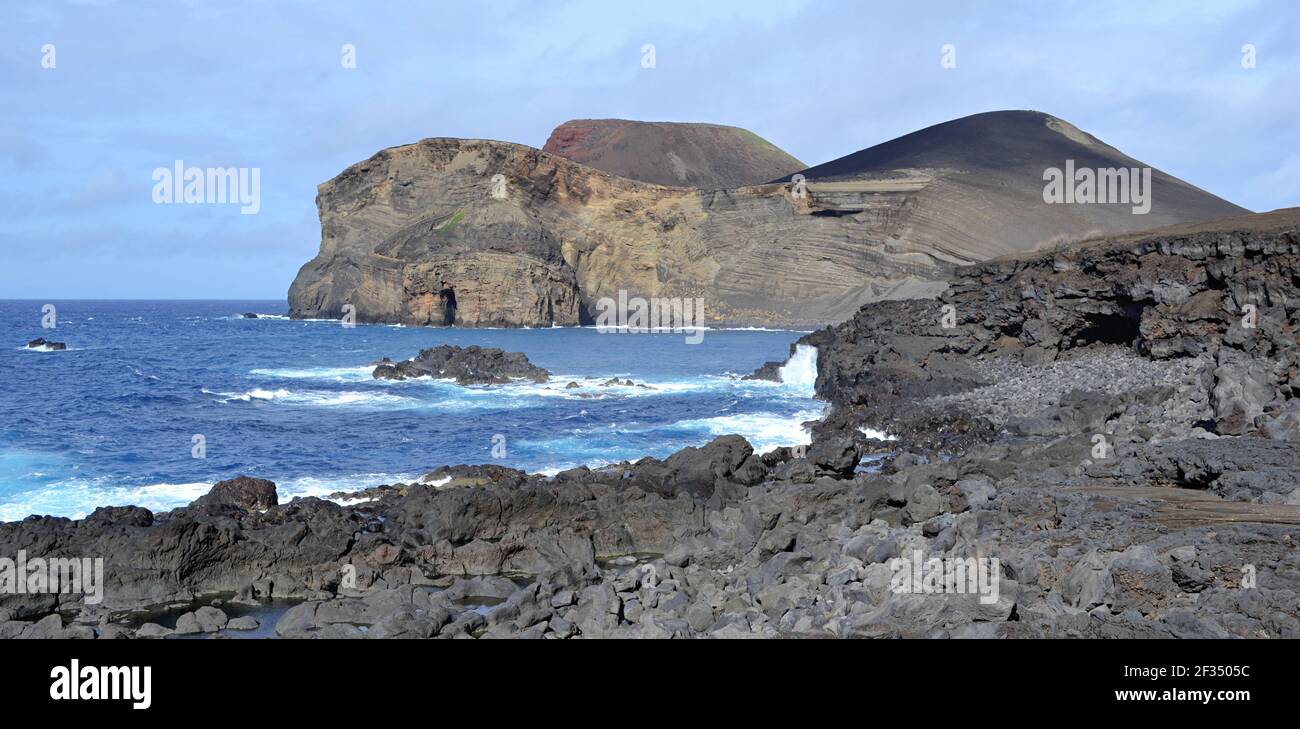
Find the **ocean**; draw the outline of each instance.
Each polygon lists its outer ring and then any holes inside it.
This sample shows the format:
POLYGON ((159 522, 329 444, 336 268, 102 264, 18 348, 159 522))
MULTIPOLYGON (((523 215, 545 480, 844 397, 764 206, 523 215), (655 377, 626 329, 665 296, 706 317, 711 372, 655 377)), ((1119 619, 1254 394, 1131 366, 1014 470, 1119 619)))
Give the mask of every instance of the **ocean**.
POLYGON ((274 480, 283 503, 296 496, 321 495, 414 479, 444 464, 494 463, 538 474, 667 454, 732 432, 746 437, 757 450, 809 442, 799 423, 821 416, 824 405, 813 398, 814 356, 798 356, 787 366, 783 384, 738 379, 768 360, 784 360, 801 331, 709 330, 699 344, 686 344, 686 334, 602 333, 592 328, 518 329, 434 329, 287 320, 285 301, 56 301, 0 301, 0 522, 41 514, 80 518, 99 506, 133 504, 156 510, 176 508, 205 493, 214 482, 242 474, 274 480), (475 345, 518 351, 554 374, 550 382, 468 387, 438 380, 374 381, 369 364, 384 356, 400 361, 439 344, 475 345), (27 351, 26 342, 39 337, 68 344, 66 351, 27 351), (42 306, 54 304, 57 328, 42 329, 42 306), (600 386, 613 376, 650 387, 600 386), (244 311, 264 316, 245 320, 244 311))

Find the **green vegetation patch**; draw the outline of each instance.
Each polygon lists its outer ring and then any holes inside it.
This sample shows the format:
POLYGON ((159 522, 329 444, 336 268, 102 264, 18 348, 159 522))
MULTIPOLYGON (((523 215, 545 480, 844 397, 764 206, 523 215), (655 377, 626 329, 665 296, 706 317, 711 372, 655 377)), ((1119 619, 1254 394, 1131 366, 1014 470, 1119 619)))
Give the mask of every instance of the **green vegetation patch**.
POLYGON ((437 226, 434 231, 439 233, 448 232, 463 220, 464 216, 463 211, 458 211, 442 223, 437 226))

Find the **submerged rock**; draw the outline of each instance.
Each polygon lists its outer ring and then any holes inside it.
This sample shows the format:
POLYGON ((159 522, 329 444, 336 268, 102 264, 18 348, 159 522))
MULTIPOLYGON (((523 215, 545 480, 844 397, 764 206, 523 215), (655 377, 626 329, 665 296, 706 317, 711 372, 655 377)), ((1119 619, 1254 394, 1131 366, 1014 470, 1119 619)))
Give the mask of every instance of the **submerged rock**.
POLYGON ((30 349, 61 350, 66 350, 66 344, 62 342, 56 342, 47 340, 43 338, 38 338, 28 342, 26 347, 30 349))

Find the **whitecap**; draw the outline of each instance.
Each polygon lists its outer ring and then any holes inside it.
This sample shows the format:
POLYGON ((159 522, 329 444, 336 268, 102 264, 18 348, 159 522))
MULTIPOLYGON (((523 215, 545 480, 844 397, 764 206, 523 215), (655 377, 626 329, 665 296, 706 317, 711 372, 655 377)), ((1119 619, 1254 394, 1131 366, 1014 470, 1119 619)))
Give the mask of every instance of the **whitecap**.
MULTIPOLYGON (((782 384, 759 380, 742 380, 732 376, 707 375, 689 379, 639 381, 632 375, 622 373, 614 375, 555 375, 546 383, 517 382, 492 388, 517 396, 557 398, 574 400, 605 399, 609 397, 624 397, 633 398, 713 392, 732 392, 745 396, 755 393, 780 396, 788 393, 775 392, 782 384), (616 384, 605 385, 610 379, 633 380, 633 385, 616 384), (577 383, 578 387, 567 387, 570 382, 577 383)), ((803 393, 794 388, 785 388, 791 396, 805 397, 803 393)), ((487 389, 479 389, 478 392, 492 392, 487 389)))
POLYGON ((259 368, 251 370, 250 374, 261 377, 288 379, 316 379, 341 382, 373 381, 373 366, 353 366, 351 367, 318 367, 296 368, 259 368))
POLYGON ((560 465, 540 469, 533 472, 534 475, 540 475, 549 478, 551 478, 564 471, 579 467, 577 464, 569 463, 565 463, 560 465))
POLYGON ((315 497, 333 501, 341 505, 356 505, 373 499, 367 497, 353 496, 356 492, 382 485, 418 482, 422 474, 402 473, 398 474, 380 473, 366 473, 337 476, 306 476, 287 479, 277 483, 277 493, 282 504, 300 497, 315 497), (344 496, 330 497, 340 492, 344 496))
POLYGON ((281 388, 272 390, 261 388, 255 388, 241 393, 223 393, 203 389, 202 393, 221 397, 224 403, 261 401, 285 403, 293 405, 335 407, 346 406, 375 407, 388 409, 403 407, 418 407, 422 404, 417 400, 383 392, 357 391, 297 391, 281 388))
POLYGON ((130 367, 135 375, 157 381, 161 381, 161 378, 155 375, 144 373, 140 369, 135 367, 130 367))
POLYGON ((38 489, 21 492, 5 497, 4 503, 0 503, 0 522, 21 520, 32 514, 59 516, 75 519, 84 518, 97 507, 107 505, 119 506, 136 505, 155 511, 164 511, 187 505, 210 490, 212 483, 160 483, 144 485, 122 485, 114 478, 98 477, 93 479, 73 478, 54 482, 38 489))
POLYGON ((681 420, 669 425, 661 426, 654 429, 681 429, 702 431, 712 436, 735 434, 744 437, 753 447, 756 452, 764 453, 782 446, 807 445, 811 443, 811 433, 803 427, 802 422, 819 419, 824 414, 824 410, 803 410, 788 416, 769 412, 745 413, 696 419, 681 420))
MULTIPOLYGON (((41 488, 10 495, 0 505, 0 522, 18 521, 34 514, 81 519, 100 506, 140 506, 156 513, 186 506, 210 491, 214 485, 210 482, 176 483, 159 483, 143 485, 123 485, 113 477, 71 478, 51 483, 41 488)), ((298 477, 277 481, 278 502, 282 504, 299 497, 315 496, 323 498, 331 494, 355 492, 381 485, 418 482, 421 474, 368 473, 327 477, 298 477)), ((363 498, 341 498, 330 499, 345 506, 363 503, 363 498)))

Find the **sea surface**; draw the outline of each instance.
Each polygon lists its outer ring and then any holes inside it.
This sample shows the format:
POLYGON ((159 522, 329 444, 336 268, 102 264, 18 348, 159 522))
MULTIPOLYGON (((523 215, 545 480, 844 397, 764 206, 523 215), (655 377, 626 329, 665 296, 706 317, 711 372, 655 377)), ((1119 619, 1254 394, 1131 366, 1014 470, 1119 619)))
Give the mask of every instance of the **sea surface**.
POLYGON ((214 482, 244 474, 275 480, 282 500, 415 479, 444 464, 494 463, 540 473, 668 454, 730 432, 745 436, 759 451, 810 440, 800 423, 821 416, 824 404, 812 398, 815 350, 803 351, 785 367, 783 384, 738 380, 767 360, 785 360, 799 331, 708 330, 699 344, 687 344, 685 333, 603 333, 593 328, 517 329, 434 329, 287 320, 285 301, 56 301, 0 301, 0 522, 41 514, 80 518, 98 506, 134 504, 157 510, 182 506, 207 491, 214 482), (371 363, 384 355, 400 361, 438 344, 473 345, 519 351, 555 375, 549 383, 467 387, 441 380, 381 381, 371 378, 371 363), (68 344, 67 351, 33 351, 24 344, 39 337, 68 344), (57 327, 42 329, 42 305, 54 304, 57 327), (650 387, 600 386, 614 376, 650 387), (243 319, 244 311, 270 316, 243 319))

